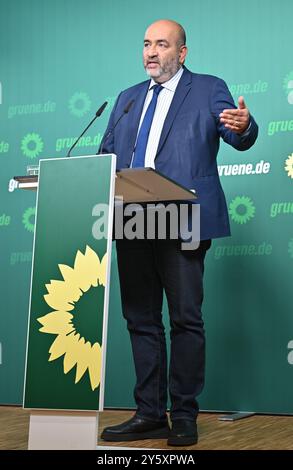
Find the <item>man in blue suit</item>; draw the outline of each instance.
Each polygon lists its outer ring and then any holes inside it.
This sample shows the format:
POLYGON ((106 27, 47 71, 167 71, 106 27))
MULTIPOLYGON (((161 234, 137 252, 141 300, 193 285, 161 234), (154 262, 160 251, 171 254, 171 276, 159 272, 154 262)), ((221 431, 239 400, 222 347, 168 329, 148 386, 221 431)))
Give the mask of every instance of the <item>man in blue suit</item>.
POLYGON ((182 250, 181 240, 125 240, 117 240, 117 251, 123 314, 126 319, 132 345, 136 375, 135 398, 138 409, 132 419, 119 425, 106 428, 101 435, 104 440, 125 441, 152 438, 168 438, 168 445, 182 446, 195 444, 198 440, 196 421, 199 407, 196 398, 202 390, 204 382, 205 342, 202 314, 204 258, 213 238, 228 236, 230 232, 226 201, 219 179, 216 160, 221 138, 238 150, 250 149, 257 137, 258 128, 242 97, 238 98, 238 107, 236 107, 225 82, 217 77, 192 73, 183 66, 187 52, 185 32, 181 25, 171 20, 161 20, 150 25, 145 34, 143 56, 145 70, 151 79, 125 90, 119 95, 111 115, 103 144, 103 150, 117 155, 117 169, 142 166, 152 167, 189 189, 195 189, 198 197, 196 201, 200 206, 200 244, 197 250, 182 250), (169 381, 167 375, 166 343, 162 316, 163 290, 167 298, 170 318, 171 338, 169 381), (166 416, 168 384, 171 403, 170 413, 171 429, 166 416), (134 100, 129 114, 123 114, 130 100, 134 100))

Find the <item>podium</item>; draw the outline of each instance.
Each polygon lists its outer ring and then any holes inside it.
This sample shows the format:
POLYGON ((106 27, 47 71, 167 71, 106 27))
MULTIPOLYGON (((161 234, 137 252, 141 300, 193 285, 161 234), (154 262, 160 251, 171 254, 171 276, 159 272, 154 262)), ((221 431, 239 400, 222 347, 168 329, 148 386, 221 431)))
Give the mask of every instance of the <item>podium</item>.
POLYGON ((129 169, 116 172, 116 155, 90 155, 81 157, 40 159, 39 176, 15 177, 9 187, 37 190, 37 201, 33 251, 25 377, 23 407, 31 410, 29 438, 29 449, 97 449, 98 411, 103 410, 106 347, 114 202, 150 202, 174 200, 195 200, 195 194, 152 169, 129 169))

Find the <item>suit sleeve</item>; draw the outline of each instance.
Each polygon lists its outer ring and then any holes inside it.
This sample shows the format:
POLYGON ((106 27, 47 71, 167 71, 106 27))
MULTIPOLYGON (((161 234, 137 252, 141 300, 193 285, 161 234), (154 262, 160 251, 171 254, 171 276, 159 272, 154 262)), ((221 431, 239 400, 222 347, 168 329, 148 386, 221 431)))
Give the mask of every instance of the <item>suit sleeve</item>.
POLYGON ((236 109, 235 104, 226 84, 223 80, 217 79, 211 92, 210 103, 211 112, 215 119, 218 131, 220 135, 226 143, 232 146, 236 149, 242 151, 249 149, 255 143, 258 133, 258 127, 253 117, 250 115, 249 129, 242 134, 238 134, 226 128, 220 121, 219 114, 225 109, 236 109))

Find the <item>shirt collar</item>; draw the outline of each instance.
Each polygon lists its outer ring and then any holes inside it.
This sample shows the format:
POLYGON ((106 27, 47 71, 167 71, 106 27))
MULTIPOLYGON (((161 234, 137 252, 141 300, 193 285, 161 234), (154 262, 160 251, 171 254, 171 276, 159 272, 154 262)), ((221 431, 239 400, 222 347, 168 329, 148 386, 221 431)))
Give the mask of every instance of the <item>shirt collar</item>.
MULTIPOLYGON (((180 79, 182 75, 184 70, 182 66, 180 68, 173 77, 166 82, 162 83, 163 88, 165 88, 171 91, 175 92, 177 86, 180 79)), ((149 90, 155 85, 157 84, 152 78, 149 85, 149 90)))

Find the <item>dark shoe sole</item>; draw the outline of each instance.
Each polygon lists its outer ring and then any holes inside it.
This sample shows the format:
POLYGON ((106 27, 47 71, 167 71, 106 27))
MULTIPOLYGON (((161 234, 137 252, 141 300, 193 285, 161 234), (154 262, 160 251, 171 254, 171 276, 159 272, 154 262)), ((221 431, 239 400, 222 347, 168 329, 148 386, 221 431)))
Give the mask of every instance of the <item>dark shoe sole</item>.
POLYGON ((149 439, 164 439, 168 438, 169 430, 168 428, 161 428, 159 429, 145 432, 137 433, 124 433, 126 434, 120 433, 115 433, 104 431, 106 432, 103 431, 101 435, 101 439, 108 441, 113 441, 117 442, 124 441, 131 441, 149 439))
POLYGON ((198 440, 198 438, 196 437, 169 437, 167 443, 168 445, 173 446, 187 446, 197 444, 198 440))

